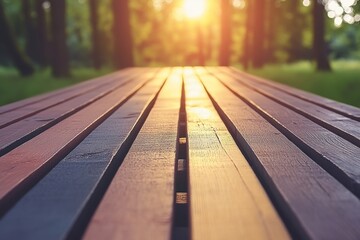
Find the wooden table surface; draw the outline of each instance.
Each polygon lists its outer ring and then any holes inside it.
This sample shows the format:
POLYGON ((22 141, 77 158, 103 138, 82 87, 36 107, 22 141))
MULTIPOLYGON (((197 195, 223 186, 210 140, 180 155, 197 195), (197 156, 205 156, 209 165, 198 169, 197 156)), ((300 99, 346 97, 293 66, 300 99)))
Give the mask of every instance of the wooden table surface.
POLYGON ((0 107, 0 239, 183 239, 205 240, 218 239, 360 239, 360 109, 241 72, 231 67, 171 67, 165 68, 129 68, 67 88, 0 107))

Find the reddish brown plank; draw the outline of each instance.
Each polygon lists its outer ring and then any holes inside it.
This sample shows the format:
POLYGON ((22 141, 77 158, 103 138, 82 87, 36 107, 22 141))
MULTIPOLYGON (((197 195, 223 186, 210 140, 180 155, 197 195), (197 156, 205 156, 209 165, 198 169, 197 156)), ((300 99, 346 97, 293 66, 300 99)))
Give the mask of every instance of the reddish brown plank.
POLYGON ((174 180, 175 158, 178 117, 180 105, 181 87, 181 72, 177 71, 171 75, 160 94, 150 114, 118 171, 112 181, 107 191, 89 225, 84 235, 84 239, 97 239, 101 238, 108 239, 170 239, 171 234, 174 197, 174 180))
POLYGON ((245 77, 245 78, 260 82, 262 84, 267 85, 285 92, 294 96, 328 109, 358 121, 360 121, 360 112, 359 108, 342 103, 329 99, 304 91, 287 86, 283 84, 278 83, 257 77, 243 72, 235 68, 231 68, 231 70, 245 77))
POLYGON ((117 90, 111 93, 78 112, 20 146, 0 158, 0 192, 0 201, 1 211, 5 210, 7 206, 11 204, 39 179, 51 169, 62 158, 71 150, 98 125, 103 121, 131 96, 150 80, 144 77, 142 83, 135 87, 129 83, 126 88, 117 90))
MULTIPOLYGON (((346 117, 342 115, 324 108, 317 105, 293 96, 285 92, 279 90, 275 88, 272 88, 264 84, 261 84, 255 81, 248 81, 242 77, 232 72, 228 71, 229 76, 231 76, 231 80, 236 79, 240 83, 281 104, 306 117, 340 136, 351 142, 360 148, 360 122, 346 117)), ((230 84, 234 84, 234 80, 228 83, 230 84)), ((219 72, 213 68, 212 69, 217 73, 219 72)), ((224 78, 225 80, 230 78, 224 78)), ((217 75, 220 77, 222 75, 217 75)))
POLYGON ((97 91, 98 88, 103 88, 108 86, 110 90, 115 84, 119 84, 128 80, 137 73, 138 75, 140 71, 133 71, 132 75, 130 71, 126 71, 111 75, 111 77, 107 77, 96 79, 99 81, 92 81, 84 86, 75 86, 60 94, 28 105, 6 113, 1 116, 0 121, 0 129, 40 112, 75 98, 83 95, 92 91, 97 91))
POLYGON ((239 85, 234 79, 220 73, 215 74, 219 80, 260 113, 298 146, 314 160, 330 173, 356 195, 360 198, 360 162, 358 161, 360 154, 360 148, 315 123, 303 116, 287 108, 249 88, 243 85, 239 85), (226 82, 232 82, 231 86, 226 84, 226 82))
POLYGON ((64 158, 42 179, 21 198, 0 220, 0 235, 2 239, 25 239, 29 240, 48 239, 78 239, 83 230, 84 225, 89 219, 92 214, 124 157, 132 144, 151 110, 162 85, 170 72, 165 69, 156 78, 141 89, 94 130, 72 151, 64 158))
POLYGON ((228 128, 245 154, 279 210, 286 223, 290 228, 294 238, 303 239, 360 239, 360 202, 353 194, 305 154, 285 136, 249 106, 249 102, 245 103, 226 88, 214 77, 206 74, 203 70, 199 69, 199 74, 217 109, 228 128))
POLYGON ((144 76, 150 78, 158 69, 152 69, 154 70, 149 70, 145 73, 140 75, 137 79, 135 75, 133 80, 130 74, 129 78, 119 82, 115 81, 107 85, 97 87, 97 89, 75 98, 40 112, 34 115, 15 123, 0 130, 0 155, 3 155, 19 145, 32 138, 38 134, 54 125, 60 121, 73 114, 117 89, 121 90, 122 88, 125 93, 129 83, 134 86, 141 81, 144 76))

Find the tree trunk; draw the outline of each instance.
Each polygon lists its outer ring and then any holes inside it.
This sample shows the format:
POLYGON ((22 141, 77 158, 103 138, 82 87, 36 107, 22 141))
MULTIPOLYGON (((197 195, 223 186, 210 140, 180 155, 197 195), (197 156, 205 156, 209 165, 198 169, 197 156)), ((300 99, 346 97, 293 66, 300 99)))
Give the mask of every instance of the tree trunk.
POLYGON ((49 64, 47 64, 49 57, 49 45, 47 31, 46 19, 45 12, 43 6, 43 2, 44 4, 45 0, 36 0, 36 7, 35 5, 36 13, 36 32, 38 55, 38 60, 40 64, 40 65, 45 66, 49 64))
POLYGON ((15 66, 20 73, 21 75, 26 76, 33 74, 34 70, 33 66, 30 63, 26 57, 19 49, 12 34, 12 33, 7 21, 2 3, 2 1, 0 1, 0 26, 1 32, 0 43, 4 44, 5 48, 12 59, 13 62, 15 66))
POLYGON ((254 23, 252 28, 253 30, 253 47, 252 51, 253 65, 254 68, 260 68, 264 65, 265 51, 265 19, 264 18, 266 6, 266 0, 254 0, 253 3, 252 15, 253 15, 252 19, 253 23, 254 23))
POLYGON ((206 38, 207 40, 205 46, 206 51, 205 52, 205 58, 207 59, 211 59, 212 55, 213 47, 213 40, 214 36, 213 32, 212 27, 210 24, 206 27, 206 38))
POLYGON ((113 29, 114 33, 114 62, 116 67, 120 69, 123 68, 130 67, 134 66, 133 53, 133 46, 131 32, 130 17, 129 0, 112 0, 113 7, 114 23, 113 29))
POLYGON ((92 29, 92 53, 93 67, 96 69, 100 69, 102 64, 101 61, 100 41, 99 31, 98 26, 98 18, 99 20, 98 11, 98 0, 89 0, 90 14, 90 21, 92 29))
POLYGON ((247 2, 246 11, 246 22, 245 35, 243 43, 243 55, 242 59, 243 65, 245 70, 249 69, 250 65, 251 65, 252 46, 253 42, 252 43, 253 29, 253 16, 252 18, 253 12, 253 2, 252 0, 248 0, 247 2))
MULTIPOLYGON (((278 20, 277 16, 279 12, 278 11, 277 2, 273 0, 268 0, 265 19, 267 19, 266 22, 266 46, 264 47, 265 55, 264 53, 265 61, 266 63, 270 63, 275 61, 276 41, 276 37, 278 30, 278 20)), ((297 0, 291 0, 294 1, 299 1, 297 0)))
POLYGON ((314 56, 316 63, 316 69, 320 71, 331 71, 331 68, 327 52, 327 45, 325 41, 325 13, 324 6, 320 3, 318 1, 314 1, 313 8, 313 50, 314 56))
POLYGON ((290 10, 292 14, 291 19, 291 23, 289 26, 290 37, 290 41, 289 41, 291 44, 289 48, 289 62, 293 62, 297 60, 301 59, 302 45, 303 30, 302 25, 303 18, 301 15, 299 7, 300 7, 300 1, 296 0, 297 1, 294 0, 289 2, 290 6, 290 10))
POLYGON ((38 62, 38 47, 37 43, 36 38, 35 28, 33 19, 31 15, 32 9, 32 1, 26 0, 22 0, 22 10, 25 29, 25 40, 26 38, 25 46, 26 52, 30 59, 36 62, 38 62))
POLYGON ((55 77, 65 77, 70 75, 68 49, 66 43, 66 0, 51 0, 51 15, 52 21, 51 19, 52 41, 52 72, 55 77))
POLYGON ((219 65, 222 66, 229 66, 230 62, 230 57, 231 37, 231 10, 230 1, 228 0, 221 0, 221 15, 220 13, 221 19, 220 18, 221 24, 221 34, 219 58, 219 65))
POLYGON ((199 66, 204 66, 206 61, 205 59, 204 46, 204 40, 202 28, 200 23, 198 23, 196 27, 197 34, 198 50, 198 62, 199 66))

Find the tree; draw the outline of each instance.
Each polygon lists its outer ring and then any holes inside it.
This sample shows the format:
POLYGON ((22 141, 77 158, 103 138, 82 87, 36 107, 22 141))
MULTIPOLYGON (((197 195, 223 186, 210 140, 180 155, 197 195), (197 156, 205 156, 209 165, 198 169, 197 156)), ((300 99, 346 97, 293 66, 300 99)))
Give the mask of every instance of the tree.
POLYGON ((289 47, 289 62, 293 62, 300 59, 302 56, 303 48, 302 44, 303 34, 303 26, 304 18, 301 13, 300 10, 300 5, 301 1, 295 0, 291 1, 289 1, 290 7, 289 9, 291 13, 288 28, 289 34, 290 32, 290 37, 289 41, 291 44, 289 47))
POLYGON ((12 33, 6 18, 4 9, 2 3, 2 1, 0 1, 0 27, 2 35, 0 39, 0 43, 2 43, 5 47, 5 48, 12 59, 13 63, 22 76, 27 76, 33 74, 34 70, 33 66, 31 65, 29 61, 26 57, 19 49, 12 34, 12 33))
POLYGON ((93 65, 95 69, 100 69, 102 64, 101 62, 100 41, 98 22, 99 18, 98 11, 98 0, 89 0, 90 18, 91 27, 92 31, 92 55, 93 65))
POLYGON ((253 11, 253 4, 252 0, 248 0, 247 2, 246 11, 246 18, 245 35, 243 43, 243 64, 245 71, 249 68, 251 64, 252 48, 253 43, 252 39, 253 35, 253 19, 252 15, 253 11))
MULTIPOLYGON (((265 52, 264 54, 266 63, 267 62, 272 62, 275 60, 275 56, 277 35, 279 30, 278 25, 278 17, 277 15, 279 14, 278 7, 278 2, 275 0, 268 0, 265 17, 267 24, 266 29, 266 45, 264 50, 265 52)), ((297 0, 292 0, 292 2, 297 2, 297 0)))
POLYGON ((66 43, 66 0, 51 0, 51 21, 52 43, 52 72, 55 77, 65 77, 70 75, 69 61, 69 57, 68 50, 66 43))
POLYGON ((231 8, 229 0, 221 0, 221 5, 220 9, 221 13, 220 12, 221 31, 220 35, 221 39, 220 42, 219 63, 220 66, 227 66, 230 64, 230 60, 231 32, 231 8))
POLYGON ((38 48, 35 29, 34 23, 32 15, 32 1, 26 0, 22 0, 21 2, 22 8, 24 25, 25 29, 25 46, 26 52, 30 59, 36 62, 38 62, 38 48))
POLYGON ((327 46, 325 39, 325 10, 323 5, 318 1, 314 1, 313 8, 313 52, 316 64, 316 69, 320 71, 331 71, 331 67, 329 61, 327 51, 328 51, 327 46))
POLYGON ((45 13, 43 5, 45 1, 46 0, 36 0, 35 4, 36 18, 36 22, 35 27, 36 37, 38 56, 37 58, 40 65, 45 66, 47 65, 48 57, 49 53, 49 46, 47 30, 47 26, 45 13))
POLYGON ((253 6, 251 16, 252 14, 253 28, 253 43, 252 47, 253 47, 252 51, 253 65, 254 68, 260 68, 264 65, 265 55, 265 21, 264 17, 267 5, 267 1, 265 0, 257 0, 253 1, 253 6))
POLYGON ((198 54, 198 62, 199 66, 204 66, 205 64, 205 56, 204 47, 205 45, 204 40, 202 27, 201 26, 199 22, 196 27, 197 35, 198 54))
POLYGON ((114 62, 116 67, 120 69, 123 68, 130 67, 134 66, 133 53, 133 45, 132 41, 130 19, 129 0, 112 0, 113 7, 114 23, 113 27, 114 41, 114 62))

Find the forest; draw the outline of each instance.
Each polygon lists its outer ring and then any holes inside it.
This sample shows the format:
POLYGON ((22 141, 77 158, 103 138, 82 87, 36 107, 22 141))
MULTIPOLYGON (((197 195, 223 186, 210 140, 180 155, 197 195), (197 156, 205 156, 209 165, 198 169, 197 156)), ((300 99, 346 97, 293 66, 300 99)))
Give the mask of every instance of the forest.
POLYGON ((49 68, 53 78, 64 78, 69 77, 80 68, 96 69, 119 69, 135 66, 152 66, 217 65, 223 66, 234 65, 251 72, 269 65, 289 65, 300 62, 306 62, 310 64, 313 71, 332 72, 334 61, 345 60, 352 63, 360 61, 360 33, 359 29, 360 15, 360 4, 355 0, 0 0, 0 69, 15 69, 23 76, 30 76, 49 68))

